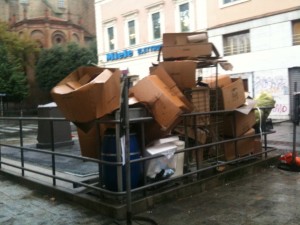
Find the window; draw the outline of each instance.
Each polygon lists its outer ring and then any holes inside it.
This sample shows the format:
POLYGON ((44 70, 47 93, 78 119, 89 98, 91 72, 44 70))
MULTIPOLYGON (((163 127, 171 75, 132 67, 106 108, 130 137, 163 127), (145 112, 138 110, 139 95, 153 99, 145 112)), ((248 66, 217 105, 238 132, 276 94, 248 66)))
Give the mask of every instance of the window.
POLYGON ((136 37, 135 26, 135 22, 136 21, 132 20, 128 22, 128 29, 129 41, 129 45, 135 45, 136 43, 136 37))
POLYGON ((153 41, 161 39, 162 35, 163 32, 164 34, 164 11, 163 13, 164 5, 164 1, 162 0, 153 4, 148 5, 144 8, 148 11, 148 37, 149 41, 153 41))
POLYGON ((225 4, 237 1, 239 0, 223 0, 223 4, 225 4))
POLYGON ((190 18, 189 7, 189 3, 185 3, 180 5, 179 6, 180 25, 180 31, 182 32, 186 32, 190 31, 190 18))
POLYGON ((293 35, 293 45, 300 45, 300 21, 295 21, 292 23, 293 35))
POLYGON ((24 5, 28 4, 29 3, 28 0, 20 0, 20 3, 24 5))
POLYGON ((124 34, 125 40, 125 42, 126 46, 130 46, 138 44, 139 41, 138 36, 139 32, 138 27, 138 16, 139 12, 138 10, 135 10, 127 12, 123 14, 122 14, 124 21, 124 25, 125 31, 124 29, 125 36, 124 34))
POLYGON ((110 51, 115 49, 114 29, 113 27, 111 27, 107 28, 108 43, 109 49, 110 51))
POLYGON ((60 45, 65 43, 66 41, 65 35, 64 33, 60 31, 57 31, 53 33, 52 37, 52 41, 53 45, 60 45))
POLYGON ((221 8, 234 5, 241 3, 243 3, 251 0, 219 0, 219 5, 221 8))
POLYGON ((158 12, 151 14, 152 20, 152 27, 153 37, 151 38, 155 39, 159 39, 161 37, 161 33, 160 18, 160 13, 158 12))
POLYGON ((249 31, 244 31, 246 32, 241 32, 232 34, 224 35, 223 39, 224 47, 224 54, 225 56, 238 54, 250 52, 250 48, 249 31))
POLYGON ((63 0, 58 0, 57 4, 58 6, 58 8, 65 8, 65 1, 63 0))

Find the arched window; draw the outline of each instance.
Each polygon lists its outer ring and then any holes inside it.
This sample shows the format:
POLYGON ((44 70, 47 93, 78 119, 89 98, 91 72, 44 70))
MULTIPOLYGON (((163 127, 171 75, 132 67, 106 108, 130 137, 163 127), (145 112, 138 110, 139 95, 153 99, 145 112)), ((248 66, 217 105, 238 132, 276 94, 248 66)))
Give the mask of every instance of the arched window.
POLYGON ((31 37, 31 39, 35 40, 38 44, 40 48, 43 48, 45 45, 45 37, 44 33, 40 30, 33 30, 30 35, 31 37))
POLYGON ((72 35, 72 41, 78 43, 80 42, 80 39, 78 34, 74 33, 72 35))
POLYGON ((53 33, 52 38, 52 44, 55 45, 64 44, 66 41, 65 35, 64 33, 60 31, 57 31, 53 33))

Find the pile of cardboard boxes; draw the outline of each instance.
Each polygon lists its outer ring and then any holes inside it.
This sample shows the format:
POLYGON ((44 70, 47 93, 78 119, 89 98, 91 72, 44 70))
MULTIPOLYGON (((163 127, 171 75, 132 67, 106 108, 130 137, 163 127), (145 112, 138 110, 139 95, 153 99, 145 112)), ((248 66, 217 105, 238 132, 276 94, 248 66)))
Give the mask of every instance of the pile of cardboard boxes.
MULTIPOLYGON (((163 61, 149 68, 149 75, 140 80, 129 89, 129 97, 136 103, 129 106, 143 105, 153 118, 153 122, 145 123, 145 144, 150 146, 156 140, 173 135, 186 135, 182 125, 187 125, 189 138, 195 138, 200 145, 206 142, 205 133, 202 128, 211 123, 209 112, 213 110, 212 102, 218 102, 217 110, 237 110, 245 105, 246 101, 244 85, 241 79, 232 80, 228 75, 214 75, 204 78, 202 82, 207 86, 198 87, 196 81, 196 69, 206 61, 217 60, 219 56, 218 52, 212 43, 208 42, 207 33, 203 32, 194 33, 167 33, 163 35, 163 43, 161 53, 163 57, 163 61), (183 115, 206 111, 206 115, 190 116, 183 124, 183 115)), ((82 155, 90 157, 98 157, 98 146, 95 140, 96 132, 95 120, 115 112, 120 106, 120 83, 121 73, 119 69, 113 68, 82 67, 71 73, 56 86, 51 92, 53 98, 66 118, 77 125, 82 155)), ((226 114, 224 122, 224 133, 222 138, 234 138, 254 134, 252 127, 255 123, 255 117, 252 109, 247 113, 236 111, 226 114)), ((261 150, 257 138, 238 140, 236 149, 235 142, 224 143, 224 149, 225 161, 261 150)))

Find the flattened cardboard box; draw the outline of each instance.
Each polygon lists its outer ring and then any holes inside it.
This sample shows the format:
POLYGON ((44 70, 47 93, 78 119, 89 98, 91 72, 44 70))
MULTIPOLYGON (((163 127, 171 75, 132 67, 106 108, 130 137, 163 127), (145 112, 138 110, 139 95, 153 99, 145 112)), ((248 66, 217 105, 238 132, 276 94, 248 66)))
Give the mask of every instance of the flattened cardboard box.
POLYGON ((151 112, 154 118, 163 130, 167 130, 171 127, 180 122, 180 115, 184 113, 187 107, 180 99, 178 96, 172 94, 170 88, 165 85, 159 78, 159 77, 155 75, 151 75, 146 77, 141 80, 134 86, 130 88, 129 92, 130 96, 134 96, 139 102, 146 104, 151 112))
POLYGON ((89 122, 110 113, 119 107, 120 101, 120 79, 121 73, 119 69, 109 68, 87 67, 80 67, 65 78, 54 87, 51 91, 52 97, 65 117, 72 122, 82 123, 89 122))
MULTIPOLYGON (((255 150, 255 141, 256 137, 250 137, 248 138, 242 139, 237 141, 236 144, 236 149, 235 146, 235 142, 233 141, 224 143, 224 150, 225 160, 232 160, 236 158, 236 157, 240 157, 253 153, 255 150)), ((240 137, 243 137, 250 136, 255 134, 255 130, 252 128, 245 133, 245 134, 240 137)))

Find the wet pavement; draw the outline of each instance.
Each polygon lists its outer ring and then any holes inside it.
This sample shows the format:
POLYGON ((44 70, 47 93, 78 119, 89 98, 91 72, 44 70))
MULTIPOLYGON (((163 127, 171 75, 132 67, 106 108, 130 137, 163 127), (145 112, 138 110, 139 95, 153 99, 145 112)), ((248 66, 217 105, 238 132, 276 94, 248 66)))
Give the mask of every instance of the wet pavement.
MULTIPOLYGON (((294 225, 299 224, 300 218, 299 206, 300 194, 300 174, 297 172, 291 172, 278 169, 275 165, 270 165, 260 173, 229 182, 222 186, 191 196, 177 199, 171 202, 163 203, 155 205, 149 210, 138 215, 150 219, 158 224, 169 225, 183 224, 238 225, 277 225, 294 225)), ((5 174, 0 174, 0 224, 9 225, 27 225, 78 224, 126 224, 126 221, 116 221, 97 212, 83 207, 76 203, 67 201, 61 198, 55 198, 49 194, 42 192, 34 187, 28 187, 8 178, 5 174)), ((288 122, 274 124, 274 129, 276 133, 268 135, 268 145, 274 146, 278 149, 278 153, 283 153, 293 149, 293 124, 288 122)), ((297 151, 300 143, 297 137, 300 139, 299 127, 297 125, 296 146, 297 151)), ((139 221, 132 221, 132 224, 152 224, 139 221)))

